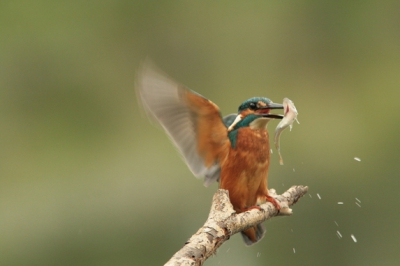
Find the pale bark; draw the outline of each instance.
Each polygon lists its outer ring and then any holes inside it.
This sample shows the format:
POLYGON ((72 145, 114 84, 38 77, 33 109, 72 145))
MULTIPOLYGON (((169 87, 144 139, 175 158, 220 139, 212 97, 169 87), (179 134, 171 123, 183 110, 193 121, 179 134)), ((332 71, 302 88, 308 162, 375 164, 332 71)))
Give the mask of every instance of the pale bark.
POLYGON ((206 259, 215 254, 218 248, 233 235, 246 229, 252 227, 273 217, 283 215, 287 216, 292 214, 292 210, 289 207, 295 204, 302 196, 306 194, 308 190, 308 186, 293 186, 281 195, 276 195, 275 189, 270 190, 270 192, 281 206, 281 210, 279 214, 272 204, 268 202, 259 206, 264 210, 262 211, 255 209, 242 213, 236 214, 229 200, 228 191, 220 189, 214 195, 211 208, 208 219, 205 223, 185 244, 165 265, 169 266, 176 265, 192 265, 202 265, 206 259))

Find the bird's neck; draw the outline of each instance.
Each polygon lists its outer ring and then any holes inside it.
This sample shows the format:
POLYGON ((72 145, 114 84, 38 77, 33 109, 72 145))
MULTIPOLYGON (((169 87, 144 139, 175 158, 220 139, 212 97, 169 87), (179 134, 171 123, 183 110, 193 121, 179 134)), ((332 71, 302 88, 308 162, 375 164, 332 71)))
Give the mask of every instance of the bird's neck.
POLYGON ((249 125, 250 128, 253 129, 266 129, 267 127, 267 125, 270 120, 269 118, 260 117, 252 121, 249 125))
POLYGON ((262 117, 259 118, 255 119, 246 125, 243 124, 233 130, 228 132, 228 136, 230 140, 232 149, 236 149, 236 147, 239 131, 246 128, 248 129, 260 131, 258 130, 265 130, 265 131, 268 137, 267 129, 266 131, 268 121, 269 123, 270 119, 262 117))

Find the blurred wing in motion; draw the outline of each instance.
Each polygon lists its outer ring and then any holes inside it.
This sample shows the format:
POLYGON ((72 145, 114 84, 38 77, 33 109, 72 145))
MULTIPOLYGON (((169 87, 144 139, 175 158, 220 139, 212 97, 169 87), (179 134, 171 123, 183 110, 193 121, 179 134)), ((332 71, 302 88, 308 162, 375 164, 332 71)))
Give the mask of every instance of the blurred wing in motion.
POLYGON ((220 114, 219 109, 216 105, 202 96, 186 88, 182 85, 169 78, 149 62, 145 62, 139 74, 138 94, 146 112, 156 119, 166 131, 182 155, 189 168, 196 177, 200 178, 205 177, 204 184, 207 186, 219 179, 220 166, 218 162, 226 156, 230 144, 227 135, 227 127, 225 126, 220 114))

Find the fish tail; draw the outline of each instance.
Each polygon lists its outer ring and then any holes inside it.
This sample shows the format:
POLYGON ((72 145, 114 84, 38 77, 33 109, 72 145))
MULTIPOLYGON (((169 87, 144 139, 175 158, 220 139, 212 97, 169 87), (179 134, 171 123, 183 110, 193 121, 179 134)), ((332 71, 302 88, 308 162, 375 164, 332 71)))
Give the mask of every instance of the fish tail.
POLYGON ((280 151, 278 151, 279 157, 279 161, 280 165, 284 165, 282 156, 281 155, 280 151))

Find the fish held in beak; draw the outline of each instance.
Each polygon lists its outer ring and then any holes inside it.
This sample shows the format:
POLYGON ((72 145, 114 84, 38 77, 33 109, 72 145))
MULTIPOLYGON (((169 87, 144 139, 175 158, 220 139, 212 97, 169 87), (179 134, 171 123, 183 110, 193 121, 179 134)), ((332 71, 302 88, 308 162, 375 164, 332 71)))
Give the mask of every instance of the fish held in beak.
POLYGON ((283 118, 277 126, 275 130, 274 139, 275 146, 278 152, 280 165, 283 165, 283 159, 281 155, 280 148, 280 136, 283 130, 285 130, 288 126, 291 130, 293 122, 296 121, 300 124, 297 118, 298 113, 296 108, 294 104, 290 99, 286 98, 283 99, 284 112, 284 116, 283 118))

